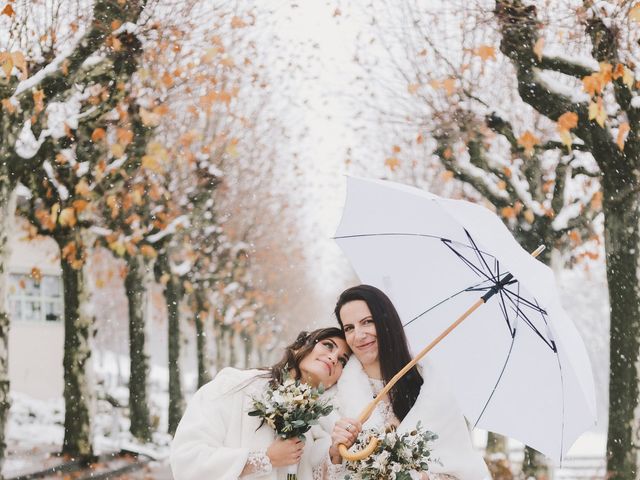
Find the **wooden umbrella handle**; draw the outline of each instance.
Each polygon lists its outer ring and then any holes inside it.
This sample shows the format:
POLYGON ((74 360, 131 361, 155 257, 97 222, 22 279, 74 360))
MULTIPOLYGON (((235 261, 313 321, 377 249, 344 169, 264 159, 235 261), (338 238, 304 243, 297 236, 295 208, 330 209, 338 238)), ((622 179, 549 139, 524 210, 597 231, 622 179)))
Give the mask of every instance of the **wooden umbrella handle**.
MULTIPOLYGON (((380 392, 373 401, 369 403, 361 413, 358 420, 363 423, 369 418, 375 407, 404 374, 405 374, 432 349, 450 333, 472 313, 478 308, 485 303, 485 299, 481 298, 475 303, 433 341, 421 351, 390 380, 380 392)), ((371 454, 377 446, 378 438, 373 438, 367 447, 358 452, 349 452, 346 446, 342 444, 339 445, 339 451, 342 457, 349 461, 356 461, 365 458, 371 454)), ((534 257, 536 257, 546 248, 543 244, 530 254, 534 257)))

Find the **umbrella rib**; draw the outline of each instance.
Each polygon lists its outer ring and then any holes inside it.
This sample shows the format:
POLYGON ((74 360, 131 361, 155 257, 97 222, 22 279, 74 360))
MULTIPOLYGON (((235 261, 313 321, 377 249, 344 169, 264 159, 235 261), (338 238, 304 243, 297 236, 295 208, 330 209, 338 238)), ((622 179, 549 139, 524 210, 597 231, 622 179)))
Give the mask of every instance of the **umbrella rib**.
MULTIPOLYGON (((534 303, 519 295, 521 294, 512 291, 505 287, 504 290, 510 295, 518 298, 520 302, 521 302, 533 310, 535 310, 542 314, 546 314, 546 311, 541 307, 540 307, 538 303, 534 303)), ((515 281, 518 283, 518 292, 519 290, 519 282, 515 281)))
POLYGON ((406 327, 412 323, 416 320, 428 313, 442 304, 459 295, 462 293, 469 291, 486 290, 486 288, 478 289, 477 287, 487 280, 479 283, 471 287, 466 288, 457 292, 435 304, 413 318, 404 324, 403 323, 403 327, 406 327))
POLYGON ((564 378, 562 364, 560 360, 560 357, 557 351, 555 351, 558 364, 561 386, 562 403, 561 428, 560 458, 560 463, 562 463, 563 459, 564 440, 565 426, 565 405, 564 382, 564 378))
POLYGON ((502 291, 499 291, 500 301, 500 309, 502 312, 510 332, 512 339, 515 335, 516 330, 515 323, 512 327, 510 320, 509 322, 509 317, 506 304, 504 300, 504 296, 502 291))
MULTIPOLYGON (((534 332, 551 350, 555 352, 557 351, 554 343, 550 343, 544 336, 536 327, 533 323, 519 306, 519 305, 514 302, 510 295, 511 292, 505 291, 507 299, 512 303, 511 307, 524 321, 534 332)), ((535 310, 541 313, 540 310, 536 308, 535 310)), ((516 295, 519 299, 520 297, 516 295)))
POLYGON ((512 337, 511 344, 502 368, 497 380, 477 419, 474 424, 474 428, 476 428, 481 419, 484 414, 496 391, 503 376, 510 358, 513 348, 515 341, 515 333, 512 337))
MULTIPOLYGON (((482 253, 473 239, 470 234, 466 229, 464 229, 465 233, 467 236, 472 245, 472 247, 476 255, 479 259, 485 266, 487 271, 492 272, 482 253)), ((492 280, 497 281, 496 277, 492 273, 492 277, 491 275, 492 280)), ((497 261, 496 257, 491 256, 493 257, 495 261, 497 261)))
POLYGON ((450 245, 451 241, 447 239, 441 239, 444 244, 466 265, 479 276, 484 276, 486 280, 493 281, 491 282, 497 283, 493 275, 489 275, 483 271, 469 260, 463 255, 450 245))

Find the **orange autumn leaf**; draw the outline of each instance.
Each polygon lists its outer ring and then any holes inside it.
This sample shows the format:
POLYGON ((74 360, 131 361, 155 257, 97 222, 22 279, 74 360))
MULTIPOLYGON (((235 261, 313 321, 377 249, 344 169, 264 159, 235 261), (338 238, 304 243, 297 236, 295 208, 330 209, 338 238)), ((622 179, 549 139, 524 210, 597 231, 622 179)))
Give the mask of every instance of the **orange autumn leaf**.
POLYGON ((578 123, 578 115, 574 112, 566 112, 560 116, 557 121, 558 129, 568 131, 576 127, 578 123))
POLYGON ((617 145, 620 150, 624 150, 624 147, 627 133, 630 131, 630 126, 628 122, 623 122, 625 123, 620 124, 618 131, 616 142, 617 145))
POLYGON ((118 128, 116 132, 117 142, 126 147, 133 139, 134 134, 133 133, 130 129, 122 128, 118 128))
POLYGON ((393 154, 397 154, 401 152, 401 147, 397 145, 393 145, 392 150, 393 154))
POLYGON ((637 4, 629 10, 629 18, 634 21, 638 23, 640 23, 640 3, 637 4))
POLYGON ((235 65, 234 59, 227 55, 228 56, 226 56, 220 60, 220 64, 224 66, 229 68, 233 68, 235 65))
POLYGON ((237 16, 233 16, 231 20, 231 27, 235 29, 238 28, 242 28, 246 26, 247 25, 241 18, 237 16))
POLYGON ((600 65, 600 74, 604 84, 611 82, 613 78, 613 67, 614 66, 609 63, 605 62, 600 62, 599 67, 600 65))
POLYGON ((13 62, 14 66, 19 69, 22 73, 22 80, 26 79, 28 75, 27 64, 26 60, 22 52, 13 52, 11 55, 13 62))
POLYGON ((3 15, 7 15, 5 16, 11 17, 15 15, 15 11, 10 3, 8 4, 7 4, 0 14, 3 15))
POLYGON ((142 120, 142 123, 146 126, 153 127, 158 126, 160 120, 160 116, 153 112, 147 110, 143 108, 141 108, 139 113, 142 120))
POLYGON ((491 59, 496 60, 495 48, 489 45, 481 45, 473 50, 473 54, 479 57, 484 61, 491 59))
POLYGON ((447 78, 449 79, 444 80, 442 84, 442 85, 446 92, 449 96, 453 94, 455 91, 455 78, 447 78))
POLYGON ((40 269, 36 267, 32 267, 30 275, 36 283, 40 283, 40 282, 42 279, 42 273, 40 269))
POLYGON ((588 109, 589 119, 594 120, 601 126, 599 127, 604 127, 605 122, 607 118, 606 111, 604 107, 602 98, 601 97, 595 102, 590 102, 588 109))
POLYGON ((409 84, 407 89, 409 93, 413 95, 413 94, 417 93, 420 87, 420 84, 418 83, 413 83, 409 84))
POLYGON ((502 217, 504 218, 511 219, 515 218, 516 215, 515 210, 513 207, 507 206, 509 207, 503 207, 500 212, 502 217))
POLYGON ((526 222, 530 224, 533 224, 535 219, 535 216, 532 210, 528 209, 526 210, 525 210, 523 215, 526 222))
POLYGON ((55 225, 56 222, 60 211, 60 204, 56 202, 51 206, 50 213, 50 217, 51 223, 55 225))
POLYGON ((95 129, 94 129, 91 135, 91 139, 94 143, 95 142, 99 141, 105 138, 106 134, 106 133, 105 129, 101 128, 97 128, 95 129))
POLYGON ((43 90, 34 90, 32 96, 33 96, 35 111, 37 113, 41 112, 44 108, 44 94, 43 90))
POLYGON ((75 187, 75 192, 76 194, 84 197, 88 196, 91 190, 90 187, 85 178, 81 178, 75 187))
POLYGON ((0 52, 0 66, 4 72, 5 76, 8 77, 10 76, 13 69, 13 59, 11 55, 7 52, 0 52))
POLYGON ((170 73, 165 71, 161 78, 161 80, 163 84, 166 88, 171 88, 169 87, 173 86, 174 82, 173 78, 170 73))
POLYGON ((527 130, 517 140, 518 144, 524 148, 526 154, 529 156, 534 152, 534 147, 540 144, 540 140, 538 137, 528 130, 527 130))
POLYGON ((603 195, 601 191, 596 191, 591 199, 590 204, 591 208, 595 210, 601 210, 602 207, 603 195))
POLYGON ((15 113, 17 109, 13 102, 8 98, 0 100, 0 103, 3 109, 7 111, 10 115, 11 114, 15 113))
POLYGON ((86 200, 81 199, 77 199, 72 202, 73 207, 77 213, 80 213, 86 209, 89 204, 86 200))
POLYGON ((582 240, 580 233, 576 230, 571 230, 568 234, 569 237, 571 241, 575 244, 579 244, 583 241, 582 240))
POLYGON ((74 208, 68 207, 62 210, 59 215, 58 220, 60 225, 63 226, 74 227, 77 222, 74 208))
POLYGON ((164 115, 168 113, 169 111, 169 107, 165 104, 161 104, 153 108, 152 112, 157 115, 164 115))
POLYGON ((502 180, 499 180, 497 183, 497 188, 500 190, 505 190, 507 186, 506 182, 502 180))
POLYGON ((390 157, 385 159, 384 163, 386 167, 390 169, 392 171, 394 171, 399 167, 400 163, 399 159, 395 157, 390 157))
POLYGON ((140 250, 141 254, 147 258, 156 258, 157 256, 157 252, 152 246, 145 244, 140 247, 140 250))
POLYGON ((114 158, 119 158, 123 156, 125 152, 124 148, 121 144, 117 143, 116 144, 112 144, 110 148, 110 151, 114 158))
POLYGON ((441 176, 444 181, 447 182, 453 179, 454 177, 454 172, 447 170, 443 172, 442 172, 441 176))
POLYGON ((621 77, 623 83, 630 89, 633 87, 634 80, 634 76, 633 71, 628 68, 624 65, 620 63, 618 63, 615 68, 612 76, 614 80, 620 79, 621 77))
POLYGON ((599 73, 596 73, 583 77, 582 81, 583 85, 583 90, 591 96, 601 93, 604 85, 602 78, 599 73))
POLYGON ((541 36, 536 42, 533 48, 533 51, 537 57, 539 61, 542 59, 545 40, 541 36))

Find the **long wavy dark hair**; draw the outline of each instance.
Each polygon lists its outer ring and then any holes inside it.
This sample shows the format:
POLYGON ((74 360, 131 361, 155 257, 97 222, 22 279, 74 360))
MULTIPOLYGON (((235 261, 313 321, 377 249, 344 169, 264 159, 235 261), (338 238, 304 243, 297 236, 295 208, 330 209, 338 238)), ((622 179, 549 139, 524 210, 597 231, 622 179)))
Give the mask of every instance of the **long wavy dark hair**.
MULTIPOLYGON (((341 308, 347 303, 357 300, 361 300, 365 302, 371 312, 376 330, 378 346, 378 355, 381 372, 385 384, 408 363, 412 360, 404 330, 396 309, 386 294, 377 288, 372 286, 363 284, 345 290, 339 297, 335 307, 334 313, 341 327, 344 328, 340 315, 341 308)), ((389 390, 389 397, 394 412, 397 418, 402 421, 414 405, 420 391, 423 380, 415 365, 389 390)))
POLYGON ((281 360, 266 369, 271 380, 271 384, 275 386, 282 383, 290 370, 294 371, 296 379, 300 379, 302 375, 300 369, 300 363, 313 349, 317 343, 331 337, 345 338, 344 332, 340 328, 332 327, 327 327, 308 332, 304 331, 300 332, 295 341, 284 348, 284 352, 281 360))

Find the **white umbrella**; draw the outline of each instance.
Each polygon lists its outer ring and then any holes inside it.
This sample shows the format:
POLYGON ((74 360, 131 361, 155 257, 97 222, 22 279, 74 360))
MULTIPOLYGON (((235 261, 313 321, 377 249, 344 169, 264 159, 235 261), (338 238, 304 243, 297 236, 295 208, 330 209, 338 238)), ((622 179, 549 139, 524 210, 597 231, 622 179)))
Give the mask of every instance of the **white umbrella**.
POLYGON ((483 295, 487 300, 428 354, 447 377, 461 408, 472 425, 513 437, 559 462, 578 437, 596 422, 595 395, 591 365, 581 337, 561 306, 552 270, 523 250, 500 219, 488 209, 470 202, 442 198, 419 189, 391 182, 348 177, 347 196, 342 219, 336 234, 336 240, 349 259, 362 282, 376 286, 388 294, 397 308, 412 346, 417 351, 434 340, 483 295))

